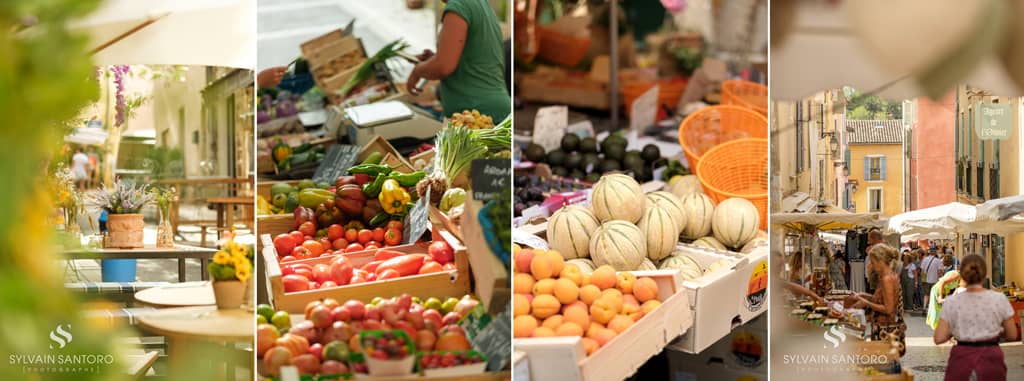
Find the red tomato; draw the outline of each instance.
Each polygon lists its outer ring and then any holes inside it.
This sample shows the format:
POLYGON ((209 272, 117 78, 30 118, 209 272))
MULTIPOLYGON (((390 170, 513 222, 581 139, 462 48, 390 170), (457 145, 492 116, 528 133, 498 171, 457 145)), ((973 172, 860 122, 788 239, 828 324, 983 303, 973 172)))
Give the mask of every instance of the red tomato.
POLYGON ((384 243, 387 246, 395 246, 401 244, 402 234, 400 230, 390 228, 385 232, 384 243))
POLYGON ((330 240, 333 241, 343 237, 345 233, 344 229, 341 225, 335 224, 331 224, 327 229, 327 235, 330 240))
POLYGON ((349 229, 345 231, 345 239, 350 242, 358 242, 358 230, 354 229, 349 229))
POLYGON ((365 249, 362 244, 356 243, 351 243, 345 250, 346 253, 356 252, 365 250, 365 249))
POLYGON ((444 271, 441 264, 434 261, 428 261, 430 262, 425 262, 418 272, 420 274, 424 274, 444 271))
POLYGON ((368 243, 365 247, 365 250, 376 250, 380 248, 376 242, 370 241, 372 242, 368 243))
POLYGON ((344 238, 339 238, 332 241, 332 248, 335 250, 342 250, 346 248, 349 244, 349 242, 344 238))
POLYGON ((279 262, 282 263, 288 262, 296 260, 296 258, 295 257, 291 255, 288 255, 281 258, 280 258, 279 262))
POLYGON ((302 244, 300 243, 305 241, 305 235, 300 232, 296 231, 293 231, 289 233, 289 234, 296 243, 296 246, 302 244))
POLYGON ((294 274, 294 268, 291 266, 281 266, 280 268, 282 276, 294 274))
POLYGON ((313 257, 311 252, 309 248, 304 245, 302 246, 298 246, 293 249, 291 256, 297 259, 305 259, 313 257))
POLYGON ((384 242, 384 237, 386 230, 382 228, 379 227, 373 230, 373 236, 372 241, 380 242, 384 242))
POLYGON ((333 245, 331 240, 326 237, 322 237, 317 240, 321 245, 324 250, 325 253, 329 252, 333 245))
POLYGON ((381 271, 379 275, 377 277, 378 280, 382 280, 398 278, 401 276, 399 272, 393 269, 388 269, 381 271))
POLYGON ((312 279, 313 275, 311 267, 307 266, 296 266, 294 269, 294 275, 299 275, 307 279, 312 279))
POLYGON ((369 243, 369 242, 373 240, 373 232, 369 230, 365 229, 363 229, 358 231, 358 240, 361 244, 365 245, 369 243))
POLYGON ((284 256, 290 254, 291 252, 297 244, 297 243, 291 235, 287 234, 280 234, 273 239, 274 247, 279 256, 284 256))
POLYGON ((314 240, 308 240, 302 243, 302 247, 306 248, 310 253, 310 257, 317 257, 324 253, 324 248, 321 242, 314 240))
POLYGON ((456 268, 455 263, 453 262, 445 264, 441 267, 445 270, 455 270, 456 268))
POLYGON ((394 229, 400 231, 402 231, 404 227, 402 221, 395 220, 391 220, 386 224, 385 229, 387 230, 394 229))
POLYGON ((432 259, 442 264, 451 263, 454 259, 454 252, 450 245, 443 241, 434 241, 428 248, 428 252, 432 259))
POLYGON ((343 285, 350 283, 354 272, 354 267, 349 259, 344 256, 339 256, 332 260, 329 268, 331 279, 338 284, 343 285))
POLYGON ((311 236, 315 235, 316 231, 316 226, 313 222, 307 221, 300 224, 298 229, 302 234, 307 236, 311 236))

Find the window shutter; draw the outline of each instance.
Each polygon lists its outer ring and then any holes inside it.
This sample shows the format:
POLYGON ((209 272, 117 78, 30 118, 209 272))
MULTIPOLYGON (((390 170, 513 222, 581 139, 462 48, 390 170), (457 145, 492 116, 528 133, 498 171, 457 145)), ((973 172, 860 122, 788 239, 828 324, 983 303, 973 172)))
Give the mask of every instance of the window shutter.
POLYGON ((864 157, 864 163, 863 167, 864 171, 863 178, 866 181, 870 179, 870 158, 868 157, 864 157))
POLYGON ((884 156, 880 158, 880 180, 885 181, 886 179, 887 174, 886 157, 885 158, 884 156))

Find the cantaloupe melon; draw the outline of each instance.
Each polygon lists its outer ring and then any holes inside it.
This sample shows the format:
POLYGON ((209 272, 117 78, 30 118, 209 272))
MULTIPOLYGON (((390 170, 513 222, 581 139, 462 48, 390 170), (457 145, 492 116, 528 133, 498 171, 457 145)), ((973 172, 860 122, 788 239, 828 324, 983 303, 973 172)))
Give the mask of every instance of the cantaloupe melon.
POLYGON ((664 259, 659 265, 659 269, 666 270, 678 270, 683 279, 686 280, 697 279, 703 275, 703 269, 697 261, 688 255, 680 253, 678 253, 664 259))
POLYGON ((723 268, 727 268, 733 263, 727 259, 721 259, 709 265, 704 271, 705 274, 713 272, 723 268))
POLYGON ((593 213, 602 223, 613 220, 621 220, 633 223, 638 222, 645 208, 645 196, 639 184, 631 177, 621 174, 610 174, 604 176, 594 185, 590 200, 593 213))
POLYGON ((692 242, 693 245, 715 250, 727 251, 726 246, 712 236, 706 236, 698 239, 692 242))
POLYGON ((686 226, 686 214, 681 200, 678 196, 666 191, 658 191, 647 194, 646 199, 646 207, 649 208, 656 205, 661 207, 667 211, 672 217, 676 224, 676 227, 681 231, 686 226))
POLYGON ((691 193, 681 197, 681 201, 686 217, 686 226, 681 229, 681 235, 687 239, 694 240, 709 235, 712 229, 712 219, 715 206, 711 198, 702 193, 691 193))
POLYGON ((744 254, 748 254, 754 251, 758 246, 768 245, 768 241, 766 238, 756 237, 746 243, 739 251, 739 252, 744 254))
POLYGON ((639 270, 656 270, 658 269, 656 265, 650 259, 646 258, 641 262, 641 265, 636 269, 639 270))
POLYGON ((621 220, 611 220, 603 224, 594 234, 590 244, 590 250, 591 258, 596 266, 609 265, 617 271, 631 271, 636 269, 646 257, 646 240, 638 227, 630 222, 621 220))
POLYGON ((595 266, 592 260, 584 258, 577 258, 565 261, 566 264, 574 264, 579 268, 581 273, 586 274, 593 273, 597 266, 595 266))
POLYGON ((755 205, 746 199, 740 198, 731 198, 724 200, 715 207, 712 219, 713 235, 720 242, 728 247, 737 249, 742 247, 756 235, 759 229, 760 215, 755 205))
POLYGON ((678 229, 669 212, 659 206, 654 206, 646 209, 643 216, 637 226, 646 237, 647 247, 647 257, 652 260, 659 260, 668 256, 675 248, 678 241, 678 229))
POLYGON ((703 188, 697 176, 693 175, 685 175, 665 187, 669 192, 681 198, 686 195, 693 193, 703 193, 703 188))
POLYGON ((589 244, 593 233, 600 225, 597 219, 589 209, 576 205, 570 205, 562 208, 554 213, 549 220, 547 234, 549 246, 559 252, 565 259, 584 258, 589 257, 589 244))

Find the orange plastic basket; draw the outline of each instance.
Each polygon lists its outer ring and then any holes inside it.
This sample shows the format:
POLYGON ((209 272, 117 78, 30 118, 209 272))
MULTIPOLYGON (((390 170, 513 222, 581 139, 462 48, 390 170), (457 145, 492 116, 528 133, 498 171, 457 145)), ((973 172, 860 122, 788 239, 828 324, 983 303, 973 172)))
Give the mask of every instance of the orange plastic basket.
MULTIPOLYGON (((651 88, 657 85, 659 86, 658 101, 659 106, 668 106, 669 109, 675 109, 686 88, 688 81, 686 78, 675 78, 656 81, 624 81, 621 87, 621 91, 626 109, 626 116, 630 115, 633 102, 651 88)), ((658 112, 658 120, 663 119, 667 117, 664 111, 659 107, 658 112)))
POLYGON ((765 117, 749 109, 737 106, 711 106, 698 110, 684 119, 679 128, 679 141, 691 170, 697 167, 697 163, 702 155, 713 147, 728 141, 744 138, 768 138, 768 123, 765 117))
POLYGON ((539 47, 538 56, 545 60, 558 65, 566 67, 574 67, 580 63, 585 57, 590 47, 591 42, 590 38, 582 38, 564 34, 554 30, 542 27, 537 27, 539 43, 539 47))
POLYGON ((768 189, 768 138, 745 138, 731 141, 716 146, 702 156, 697 166, 697 175, 704 189, 705 193, 717 203, 721 202, 729 198, 744 198, 753 203, 758 209, 760 216, 760 225, 761 229, 767 229, 768 189))
POLYGON ((766 86, 753 82, 737 80, 730 80, 722 82, 722 104, 729 105, 736 105, 749 108, 759 113, 763 116, 767 116, 768 90, 766 86))

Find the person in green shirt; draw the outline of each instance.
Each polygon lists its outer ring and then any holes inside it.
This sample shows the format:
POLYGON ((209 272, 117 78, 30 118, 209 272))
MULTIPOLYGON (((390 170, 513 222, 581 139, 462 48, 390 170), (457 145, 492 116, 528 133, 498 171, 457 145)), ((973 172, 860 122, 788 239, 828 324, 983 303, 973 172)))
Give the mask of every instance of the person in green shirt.
MULTIPOLYGON (((941 313, 942 305, 947 297, 966 287, 958 271, 954 269, 946 272, 939 279, 930 289, 928 310, 926 316, 926 324, 934 330, 938 326, 941 313)), ((947 254, 943 257, 942 262, 944 267, 950 267, 954 262, 953 256, 947 254)))
POLYGON ((511 98, 505 84, 505 54, 499 22, 494 11, 486 0, 447 0, 442 16, 442 26, 438 39, 437 53, 427 50, 417 57, 422 61, 412 70, 407 82, 408 91, 415 96, 422 90, 416 87, 420 79, 441 80, 440 99, 445 115, 476 109, 482 114, 491 116, 496 124, 507 117, 511 111, 511 98))

